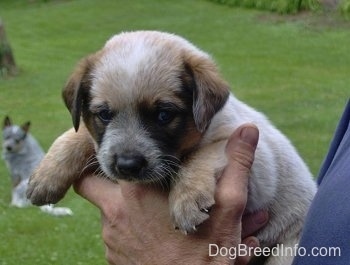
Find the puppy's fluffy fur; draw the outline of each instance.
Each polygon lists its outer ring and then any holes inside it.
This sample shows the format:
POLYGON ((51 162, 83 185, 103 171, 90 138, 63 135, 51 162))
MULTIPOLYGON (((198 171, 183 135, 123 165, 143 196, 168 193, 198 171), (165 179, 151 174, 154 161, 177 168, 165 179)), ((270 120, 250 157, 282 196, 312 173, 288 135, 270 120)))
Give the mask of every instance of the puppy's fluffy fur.
MULTIPOLYGON (((76 133, 72 129, 56 140, 36 172, 31 178, 28 196, 34 204, 54 203, 61 199, 74 180, 78 178, 83 170, 97 164, 96 160, 106 176, 113 180, 122 179, 143 182, 159 182, 170 187, 169 199, 171 215, 174 225, 183 231, 193 232, 197 226, 209 217, 208 210, 214 203, 215 176, 227 165, 224 150, 228 138, 237 127, 248 122, 256 124, 260 131, 260 138, 251 172, 248 201, 246 211, 251 212, 261 209, 269 209, 270 222, 257 236, 263 246, 273 246, 278 243, 293 247, 298 241, 305 214, 316 190, 315 184, 308 169, 288 139, 271 124, 265 116, 237 99, 230 93, 228 84, 221 78, 216 66, 210 56, 179 36, 153 31, 138 31, 116 35, 107 42, 103 49, 83 59, 73 73, 63 91, 63 96, 67 107, 71 112, 76 133), (79 122, 82 115, 83 123, 79 122)), ((292 257, 271 257, 267 264, 289 264, 292 257)))

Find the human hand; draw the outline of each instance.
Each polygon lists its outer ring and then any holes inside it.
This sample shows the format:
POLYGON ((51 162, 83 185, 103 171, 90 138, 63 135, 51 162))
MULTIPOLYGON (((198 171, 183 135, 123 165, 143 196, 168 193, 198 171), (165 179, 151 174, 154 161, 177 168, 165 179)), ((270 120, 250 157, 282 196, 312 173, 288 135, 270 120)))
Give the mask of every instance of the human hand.
MULTIPOLYGON (((107 180, 94 176, 82 178, 75 186, 75 191, 101 209, 102 219, 102 236, 106 246, 106 257, 110 264, 230 264, 235 261, 228 256, 218 256, 209 257, 209 244, 216 244, 223 248, 237 247, 241 242, 246 244, 250 247, 256 247, 259 243, 256 238, 249 236, 265 225, 268 216, 264 212, 249 216, 244 216, 242 226, 242 217, 247 200, 247 191, 249 172, 254 158, 254 154, 258 138, 258 129, 252 125, 245 125, 235 131, 228 142, 226 152, 229 162, 217 184, 215 199, 216 203, 211 212, 210 217, 206 222, 199 226, 197 232, 186 236, 175 230, 171 224, 168 205, 167 194, 150 185, 138 184, 121 181, 119 185, 113 185, 107 180)), ((235 264, 246 264, 251 257, 238 257, 235 264)))

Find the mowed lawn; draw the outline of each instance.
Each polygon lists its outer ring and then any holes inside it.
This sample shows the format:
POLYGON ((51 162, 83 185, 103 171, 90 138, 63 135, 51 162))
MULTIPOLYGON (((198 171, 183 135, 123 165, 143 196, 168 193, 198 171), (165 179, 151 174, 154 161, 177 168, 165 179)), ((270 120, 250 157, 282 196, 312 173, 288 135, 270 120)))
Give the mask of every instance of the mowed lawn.
MULTIPOLYGON (((14 78, 0 79, 0 119, 9 114, 16 123, 32 122, 32 132, 46 150, 57 136, 71 126, 71 119, 61 99, 61 89, 77 61, 82 57, 100 48, 109 37, 118 32, 141 29, 163 30, 180 34, 211 54, 216 60, 224 76, 232 86, 232 90, 237 97, 267 114, 274 124, 290 137, 316 176, 336 125, 350 93, 350 23, 320 14, 307 14, 283 16, 259 11, 231 8, 203 0, 165 0, 161 1, 149 0, 120 1, 114 0, 54 0, 48 1, 30 0, 1 0, 0 5, 0 16, 5 23, 7 34, 15 54, 16 61, 20 69, 20 75, 14 78)), ((100 222, 99 211, 71 191, 59 205, 71 207, 75 214, 67 218, 55 218, 41 213, 37 208, 19 209, 10 208, 10 182, 5 164, 0 162, 0 265, 33 264, 37 265, 58 264, 105 264, 104 249, 100 235, 100 222)))

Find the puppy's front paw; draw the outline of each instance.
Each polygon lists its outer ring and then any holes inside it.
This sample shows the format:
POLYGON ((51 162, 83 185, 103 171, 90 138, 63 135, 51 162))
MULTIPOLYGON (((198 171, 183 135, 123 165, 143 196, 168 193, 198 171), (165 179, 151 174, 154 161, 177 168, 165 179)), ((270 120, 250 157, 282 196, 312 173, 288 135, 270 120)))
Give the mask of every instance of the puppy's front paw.
POLYGON ((47 204, 54 204, 63 198, 68 189, 70 185, 63 185, 66 183, 60 183, 54 179, 59 176, 55 176, 47 175, 42 173, 38 169, 31 177, 27 189, 26 194, 28 199, 30 200, 32 204, 40 206, 47 204))
POLYGON ((171 191, 169 199, 170 205, 170 209, 172 221, 176 229, 178 229, 186 234, 196 231, 196 227, 209 218, 209 209, 213 206, 215 202, 213 193, 207 190, 203 191, 198 189, 190 190, 182 190, 177 188, 171 191))

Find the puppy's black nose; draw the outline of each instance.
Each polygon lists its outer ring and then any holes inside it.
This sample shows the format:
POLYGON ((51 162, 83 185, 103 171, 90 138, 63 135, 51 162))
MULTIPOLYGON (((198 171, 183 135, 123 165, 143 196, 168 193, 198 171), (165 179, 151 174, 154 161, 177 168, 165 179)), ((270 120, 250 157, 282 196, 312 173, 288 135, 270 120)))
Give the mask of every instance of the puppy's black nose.
POLYGON ((141 170, 143 168, 147 165, 147 161, 146 161, 145 157, 139 154, 125 154, 117 156, 116 161, 116 166, 119 172, 125 175, 137 175, 141 170))

